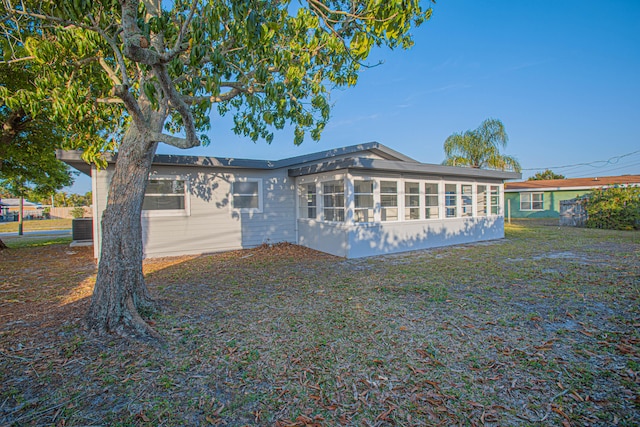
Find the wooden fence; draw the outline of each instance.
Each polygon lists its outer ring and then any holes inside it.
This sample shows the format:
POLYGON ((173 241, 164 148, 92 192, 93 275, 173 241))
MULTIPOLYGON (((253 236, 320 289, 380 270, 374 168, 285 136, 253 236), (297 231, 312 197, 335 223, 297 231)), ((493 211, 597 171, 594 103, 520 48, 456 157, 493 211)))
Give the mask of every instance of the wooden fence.
POLYGON ((560 201, 560 226, 584 227, 586 225, 587 213, 580 199, 572 199, 568 200, 560 201))

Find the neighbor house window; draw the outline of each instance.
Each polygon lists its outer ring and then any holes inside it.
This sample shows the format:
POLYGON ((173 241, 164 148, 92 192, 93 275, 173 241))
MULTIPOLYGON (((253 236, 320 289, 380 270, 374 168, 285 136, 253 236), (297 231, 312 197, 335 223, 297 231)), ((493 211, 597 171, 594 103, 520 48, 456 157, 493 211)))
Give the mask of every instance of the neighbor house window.
POLYGON ((490 191, 491 215, 498 215, 500 210, 500 190, 499 186, 490 186, 490 191))
POLYGON ((188 215, 187 187, 185 181, 180 179, 149 179, 146 188, 142 208, 143 212, 143 216, 166 215, 188 215))
POLYGON ((373 188, 374 182, 371 180, 354 180, 354 222, 374 222, 374 201, 373 188))
POLYGON ((425 183, 425 219, 439 219, 439 183, 425 183))
POLYGON ((473 216, 473 185, 467 185, 463 184, 461 187, 461 216, 466 217, 473 216))
POLYGON ((447 218, 455 218, 457 215, 457 197, 458 199, 457 190, 457 184, 445 184, 445 212, 447 218))
POLYGON ((477 216, 482 217, 487 215, 487 185, 477 185, 477 216))
POLYGON ((344 180, 334 180, 334 181, 323 182, 323 198, 324 206, 323 210, 324 216, 324 220, 329 221, 342 222, 345 218, 345 213, 344 184, 344 180))
POLYGON ((405 182, 405 220, 420 220, 420 184, 417 182, 405 182))
POLYGON ((261 180, 247 180, 245 181, 236 181, 231 183, 231 188, 232 204, 233 208, 245 212, 262 212, 262 201, 260 196, 262 184, 261 180))
POLYGON ((543 210, 544 198, 544 193, 541 192, 537 193, 520 193, 520 211, 534 211, 543 210))
POLYGON ((381 212, 381 221, 398 221, 398 198, 397 181, 381 181, 380 184, 381 212))
POLYGON ((317 196, 316 183, 306 184, 301 186, 300 211, 300 218, 306 218, 315 219, 317 215, 317 196))

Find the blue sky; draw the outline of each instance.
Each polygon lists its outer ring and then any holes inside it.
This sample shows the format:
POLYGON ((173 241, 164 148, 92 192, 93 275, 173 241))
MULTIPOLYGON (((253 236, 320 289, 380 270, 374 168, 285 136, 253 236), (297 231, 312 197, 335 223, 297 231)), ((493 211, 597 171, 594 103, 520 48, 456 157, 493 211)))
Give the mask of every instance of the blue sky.
MULTIPOLYGON (((414 30, 415 46, 409 50, 375 50, 370 57, 370 62, 385 61, 382 65, 364 70, 356 87, 331 92, 332 118, 320 142, 306 141, 300 146, 294 146, 291 129, 276 133, 273 143, 253 142, 234 135, 230 118, 212 117, 211 146, 184 151, 164 146, 157 152, 164 153, 242 158, 279 159, 365 142, 376 141, 425 163, 441 163, 444 159, 443 142, 452 133, 475 128, 488 117, 501 119, 510 138, 505 153, 517 157, 523 168, 523 179, 546 167, 570 177, 602 176, 640 173, 640 0, 559 0, 545 3, 520 0, 438 0, 431 20, 414 30)), ((70 191, 82 193, 90 190, 89 178, 79 177, 70 191)))

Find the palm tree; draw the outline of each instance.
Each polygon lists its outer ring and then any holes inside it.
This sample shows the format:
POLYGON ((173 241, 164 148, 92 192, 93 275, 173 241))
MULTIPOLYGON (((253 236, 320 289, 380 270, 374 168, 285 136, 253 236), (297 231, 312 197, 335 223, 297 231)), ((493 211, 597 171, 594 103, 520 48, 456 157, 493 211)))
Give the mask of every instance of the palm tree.
POLYGON ((499 170, 512 170, 518 172, 522 171, 519 163, 514 157, 501 154, 500 149, 506 146, 508 139, 503 123, 497 119, 485 119, 477 129, 451 135, 444 141, 444 149, 446 158, 442 164, 452 166, 465 166, 475 168, 483 168, 499 170))

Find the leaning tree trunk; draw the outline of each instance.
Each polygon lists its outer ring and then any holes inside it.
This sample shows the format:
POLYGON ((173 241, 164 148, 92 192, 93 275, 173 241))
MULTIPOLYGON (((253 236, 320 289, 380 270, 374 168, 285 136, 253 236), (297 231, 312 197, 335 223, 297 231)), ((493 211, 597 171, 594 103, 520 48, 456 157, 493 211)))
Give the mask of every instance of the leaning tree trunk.
POLYGON ((0 251, 5 249, 9 249, 8 248, 4 242, 0 239, 0 251))
MULTIPOLYGON (((115 169, 110 186, 107 206, 102 217, 102 228, 101 251, 97 278, 87 319, 88 326, 99 333, 109 332, 142 339, 156 339, 160 336, 140 317, 139 310, 148 311, 156 308, 156 304, 149 295, 144 279, 142 268, 143 255, 142 242, 141 212, 147 178, 150 171, 157 144, 145 141, 144 135, 133 123, 127 131, 119 148, 115 169)), ((164 118, 155 118, 161 128, 164 118)))

